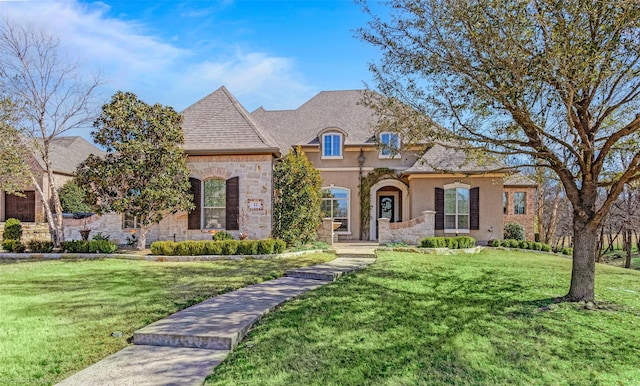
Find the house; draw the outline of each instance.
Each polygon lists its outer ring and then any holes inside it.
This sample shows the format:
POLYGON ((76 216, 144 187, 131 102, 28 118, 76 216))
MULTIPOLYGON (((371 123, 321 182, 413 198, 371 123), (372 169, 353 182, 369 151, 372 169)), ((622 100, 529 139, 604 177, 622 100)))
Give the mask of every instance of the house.
MULTIPOLYGON (((168 216, 148 234, 148 241, 162 240, 210 239, 212 231, 225 230, 237 236, 242 234, 254 239, 269 237, 272 227, 273 167, 280 157, 299 146, 319 171, 324 182, 322 206, 325 216, 339 223, 336 233, 340 240, 365 240, 417 242, 420 238, 431 235, 471 235, 481 242, 502 237, 504 220, 503 206, 503 179, 507 174, 500 165, 481 164, 466 157, 464 153, 436 144, 420 152, 414 149, 396 154, 391 149, 400 148, 402 138, 393 133, 373 134, 376 118, 371 110, 361 104, 363 90, 321 92, 295 110, 268 110, 261 108, 249 113, 225 87, 221 87, 183 111, 185 143, 195 210, 168 216)), ((122 241, 136 229, 135 217, 109 215, 90 219, 83 225, 110 235, 114 241, 122 241)), ((79 223, 70 225, 67 238, 77 238, 79 223)), ((524 200, 532 200, 532 194, 526 194, 524 200)))
MULTIPOLYGON (((49 155, 55 183, 58 188, 62 187, 66 182, 72 178, 77 166, 91 154, 104 154, 101 150, 80 136, 56 137, 51 142, 49 146, 49 155)), ((23 192, 24 197, 4 193, 0 194, 0 221, 5 221, 9 218, 16 218, 22 222, 29 223, 41 223, 46 221, 44 207, 40 198, 36 192, 34 186, 27 186, 23 192)), ((45 173, 45 165, 41 156, 36 151, 28 161, 38 183, 42 188, 46 196, 50 197, 48 180, 45 173)))
POLYGON ((341 223, 337 231, 339 239, 356 240, 402 241, 416 243, 420 238, 431 235, 471 235, 482 243, 494 238, 502 238, 504 220, 502 211, 503 179, 506 173, 500 164, 482 165, 466 157, 464 153, 446 148, 442 145, 434 145, 422 154, 408 151, 395 154, 389 149, 400 148, 402 139, 393 133, 381 133, 376 136, 373 131, 376 119, 371 110, 361 104, 363 90, 321 92, 296 110, 270 111, 260 108, 251 114, 261 125, 271 132, 283 149, 300 146, 320 173, 324 181, 323 192, 325 214, 341 223), (379 224, 383 221, 386 233, 381 236, 379 224))

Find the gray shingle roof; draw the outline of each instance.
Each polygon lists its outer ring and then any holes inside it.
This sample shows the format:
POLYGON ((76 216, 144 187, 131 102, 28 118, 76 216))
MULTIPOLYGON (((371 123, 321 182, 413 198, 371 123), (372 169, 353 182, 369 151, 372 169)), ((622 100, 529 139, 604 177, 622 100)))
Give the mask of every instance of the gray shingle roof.
POLYGON ((277 153, 279 149, 276 140, 257 123, 228 90, 223 86, 186 109, 182 113, 184 117, 183 127, 185 140, 184 147, 186 152, 212 153, 246 151, 257 152, 270 152, 277 153))
MULTIPOLYGON (((52 170, 56 172, 68 174, 74 174, 77 166, 87 158, 91 154, 101 156, 105 153, 82 137, 78 136, 66 136, 53 139, 49 146, 49 154, 52 170)), ((40 156, 36 154, 36 159, 44 169, 44 164, 40 156)))
POLYGON ((480 160, 469 156, 461 150, 446 147, 440 144, 436 144, 426 151, 422 157, 418 159, 414 165, 403 172, 407 174, 416 173, 451 173, 474 174, 484 173, 494 171, 505 172, 506 166, 498 162, 489 160, 480 160))
POLYGON ((508 186, 537 187, 537 183, 532 179, 520 173, 516 173, 505 176, 503 180, 503 185, 508 186))
POLYGON ((376 120, 373 110, 359 104, 364 92, 363 90, 348 90, 344 91, 325 91, 321 92, 295 110, 281 110, 269 111, 261 107, 251 113, 252 117, 270 131, 276 139, 283 150, 298 145, 304 145, 317 143, 319 133, 323 130, 329 128, 338 128, 345 133, 344 145, 373 144, 374 127, 376 120))

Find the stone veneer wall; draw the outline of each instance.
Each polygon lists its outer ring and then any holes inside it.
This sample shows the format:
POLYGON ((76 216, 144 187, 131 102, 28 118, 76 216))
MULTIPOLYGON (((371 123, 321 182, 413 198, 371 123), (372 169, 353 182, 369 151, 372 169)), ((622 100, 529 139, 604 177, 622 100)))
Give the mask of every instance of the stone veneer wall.
POLYGON ((434 236, 435 220, 435 211, 426 210, 422 212, 422 216, 403 222, 390 223, 388 218, 378 218, 378 241, 380 245, 392 242, 397 242, 401 241, 408 244, 414 245, 418 245, 422 238, 434 236))
MULTIPOLYGON (((212 178, 228 179, 232 177, 239 177, 239 198, 240 210, 238 231, 228 231, 237 237, 241 233, 247 234, 249 239, 261 239, 270 237, 272 228, 272 155, 226 155, 224 156, 188 156, 187 163, 191 177, 201 180, 212 178)), ((211 234, 209 230, 188 230, 188 213, 180 212, 172 215, 168 215, 158 224, 153 226, 147 236, 147 243, 160 240, 211 240, 211 234)), ((112 241, 121 244, 126 243, 126 238, 131 236, 131 230, 122 228, 122 216, 117 214, 110 214, 102 216, 96 216, 86 219, 86 227, 92 229, 91 237, 98 232, 109 235, 112 241)), ((85 219, 74 220, 65 219, 65 236, 68 240, 81 238, 79 232, 85 225, 85 219)))
POLYGON ((534 240, 535 234, 535 210, 534 205, 535 191, 535 187, 509 187, 505 186, 503 191, 507 193, 507 212, 504 216, 504 224, 511 222, 515 222, 524 226, 527 240, 534 240), (514 192, 524 192, 526 197, 525 210, 525 214, 514 214, 514 209, 513 205, 514 201, 514 192))

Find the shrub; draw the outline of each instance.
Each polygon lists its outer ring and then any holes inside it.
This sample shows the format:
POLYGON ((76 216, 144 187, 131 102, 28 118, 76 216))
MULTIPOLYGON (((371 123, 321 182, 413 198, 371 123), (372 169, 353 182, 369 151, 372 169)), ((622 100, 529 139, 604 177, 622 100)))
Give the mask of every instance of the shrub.
POLYGON ((72 240, 70 241, 66 241, 61 244, 61 247, 64 252, 73 253, 89 253, 89 242, 82 240, 72 240))
POLYGON ((541 251, 547 252, 551 252, 552 250, 552 249, 551 245, 543 243, 541 245, 541 251))
POLYGON ((564 255, 572 255, 573 253, 573 248, 569 247, 566 247, 562 249, 561 253, 564 255))
POLYGON ((455 238, 458 240, 458 246, 463 249, 466 248, 471 248, 475 247, 476 243, 476 239, 470 236, 459 236, 455 238))
POLYGON ((2 244, 4 249, 10 252, 17 253, 23 253, 25 250, 25 246, 19 241, 21 240, 9 239, 5 239, 2 244))
POLYGON ((275 240, 271 239, 266 239, 262 240, 257 241, 257 253, 262 255, 265 254, 273 254, 274 252, 275 240))
POLYGON ((496 239, 494 239, 489 242, 489 244, 490 246, 495 247, 500 247, 501 245, 501 244, 500 240, 496 239))
POLYGON ((150 246, 152 254, 156 255, 171 256, 175 255, 176 243, 172 241, 157 241, 153 243, 150 246))
POLYGON ((31 252, 34 253, 51 253, 53 250, 54 246, 53 242, 49 241, 31 240, 28 243, 28 247, 31 252))
POLYGON ((89 253, 102 253, 109 254, 113 253, 117 250, 117 246, 113 243, 107 240, 93 240, 88 243, 88 249, 89 253))
POLYGON ((92 240, 101 241, 109 241, 110 237, 109 235, 103 235, 102 232, 97 232, 92 238, 92 240))
POLYGON ((224 241, 221 241, 222 253, 224 255, 233 255, 237 254, 239 241, 235 240, 228 240, 224 241))
POLYGON ((518 223, 513 222, 505 224, 504 229, 504 238, 506 239, 525 240, 525 231, 524 226, 518 223))
POLYGON ((4 227, 3 240, 20 240, 23 232, 21 223, 18 219, 10 218, 6 220, 4 227))
POLYGON ((209 255, 221 255, 223 254, 222 245, 220 242, 215 241, 211 241, 206 243, 206 254, 209 255))
POLYGON ((188 256, 192 255, 191 241, 184 241, 177 243, 175 250, 175 255, 180 256, 188 256))
POLYGON ((519 242, 519 246, 517 246, 521 249, 528 249, 529 247, 529 242, 528 242, 524 240, 523 240, 519 242))
POLYGON ((533 250, 537 250, 538 251, 542 250, 542 243, 540 242, 533 242, 531 245, 533 250))
POLYGON ((429 237, 422 239, 420 243, 420 246, 426 248, 444 248, 448 247, 448 243, 447 238, 443 237, 429 237))
POLYGON ((455 238, 445 238, 445 239, 447 242, 447 248, 452 249, 459 249, 459 243, 457 239, 455 238))
POLYGON ((272 251, 276 254, 280 254, 283 253, 286 249, 287 244, 286 243, 285 241, 281 240, 277 239, 279 240, 275 240, 274 247, 274 251, 272 251))
POLYGON ((502 246, 509 248, 517 248, 519 247, 519 243, 517 240, 511 239, 505 239, 502 244, 502 246))
POLYGON ((212 234, 212 238, 215 242, 216 241, 233 240, 234 238, 232 234, 226 231, 218 231, 212 234))
POLYGON ((254 240, 241 240, 238 245, 238 252, 236 252, 240 255, 254 255, 258 254, 258 245, 256 241, 254 240))

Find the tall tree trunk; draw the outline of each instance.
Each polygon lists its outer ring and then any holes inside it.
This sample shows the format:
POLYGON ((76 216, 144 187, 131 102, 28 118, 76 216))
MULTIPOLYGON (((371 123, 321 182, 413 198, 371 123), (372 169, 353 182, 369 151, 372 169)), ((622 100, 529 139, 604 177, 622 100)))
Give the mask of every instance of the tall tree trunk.
POLYGON ((568 301, 582 301, 593 302, 595 298, 595 266, 596 250, 598 238, 598 226, 591 221, 583 219, 581 216, 574 215, 573 224, 574 237, 573 262, 573 268, 569 293, 564 297, 568 301))
POLYGON ((42 188, 32 173, 31 178, 32 182, 36 190, 45 210, 45 214, 49 229, 51 240, 55 245, 59 246, 59 244, 55 244, 56 242, 55 224, 50 206, 46 196, 42 188))
POLYGON ((626 229, 623 234, 624 245, 624 249, 626 253, 624 268, 630 268, 631 264, 632 246, 632 233, 631 229, 626 229))

